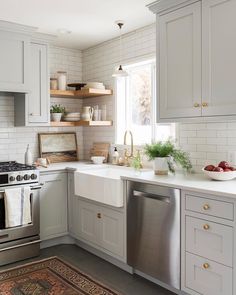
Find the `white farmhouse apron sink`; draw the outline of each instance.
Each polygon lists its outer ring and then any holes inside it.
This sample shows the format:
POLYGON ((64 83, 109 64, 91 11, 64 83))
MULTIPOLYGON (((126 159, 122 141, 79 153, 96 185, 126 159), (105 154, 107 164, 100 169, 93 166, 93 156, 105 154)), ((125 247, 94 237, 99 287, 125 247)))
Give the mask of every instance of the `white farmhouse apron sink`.
POLYGON ((95 201, 108 205, 116 207, 123 207, 124 203, 123 188, 123 184, 121 179, 121 175, 128 173, 124 169, 120 169, 109 167, 105 167, 103 168, 97 168, 80 171, 75 171, 75 195, 89 199, 95 201))

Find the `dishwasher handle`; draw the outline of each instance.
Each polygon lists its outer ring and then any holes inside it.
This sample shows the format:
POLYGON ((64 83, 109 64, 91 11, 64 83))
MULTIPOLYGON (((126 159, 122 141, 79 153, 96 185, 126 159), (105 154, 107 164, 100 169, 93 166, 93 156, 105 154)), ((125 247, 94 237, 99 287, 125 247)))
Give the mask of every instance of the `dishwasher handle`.
POLYGON ((136 197, 140 197, 152 199, 159 201, 166 202, 166 203, 170 203, 170 197, 158 195, 156 194, 148 193, 135 190, 133 190, 133 196, 136 197))

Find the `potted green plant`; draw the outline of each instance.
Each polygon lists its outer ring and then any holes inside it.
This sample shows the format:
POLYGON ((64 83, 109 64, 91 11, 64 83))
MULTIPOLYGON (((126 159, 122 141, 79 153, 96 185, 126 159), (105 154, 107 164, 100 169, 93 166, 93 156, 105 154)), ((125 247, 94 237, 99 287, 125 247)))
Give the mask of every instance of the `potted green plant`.
POLYGON ((60 122, 63 114, 65 113, 65 107, 64 107, 59 104, 60 105, 54 104, 56 105, 52 105, 50 110, 51 116, 51 120, 53 121, 60 122))
POLYGON ((145 154, 148 156, 149 160, 154 160, 154 170, 156 175, 167 175, 170 170, 173 174, 175 171, 174 163, 178 164, 184 169, 189 172, 192 168, 192 164, 187 153, 181 150, 176 148, 175 144, 171 141, 169 140, 165 142, 160 141, 152 144, 147 144, 145 147, 145 154))

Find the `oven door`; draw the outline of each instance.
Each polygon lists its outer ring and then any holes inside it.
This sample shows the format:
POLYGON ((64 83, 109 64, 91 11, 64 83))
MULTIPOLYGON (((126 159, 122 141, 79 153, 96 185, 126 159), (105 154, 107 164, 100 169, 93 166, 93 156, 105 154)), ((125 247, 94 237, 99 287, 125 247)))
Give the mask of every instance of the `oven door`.
MULTIPOLYGON (((1 228, 4 226, 1 226, 0 235, 0 243, 5 243, 7 242, 34 236, 39 235, 39 218, 40 208, 39 201, 41 185, 32 185, 31 188, 31 193, 30 198, 31 202, 31 206, 32 222, 29 224, 15 227, 7 228, 1 228)), ((0 216, 1 225, 5 224, 4 223, 5 208, 4 205, 4 187, 0 192, 0 216)))

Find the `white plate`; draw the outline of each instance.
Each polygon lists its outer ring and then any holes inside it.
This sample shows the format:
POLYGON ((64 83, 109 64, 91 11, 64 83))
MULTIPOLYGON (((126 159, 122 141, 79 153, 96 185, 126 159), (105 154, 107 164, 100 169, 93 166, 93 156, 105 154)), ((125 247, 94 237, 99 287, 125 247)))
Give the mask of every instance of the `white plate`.
POLYGON ((236 178, 236 171, 222 172, 220 172, 208 171, 203 168, 202 169, 202 170, 206 176, 207 175, 210 178, 215 180, 222 181, 232 180, 232 179, 236 178))
POLYGON ((65 113, 64 117, 76 117, 80 116, 80 113, 78 112, 71 112, 69 113, 65 113))
POLYGON ((80 121, 80 118, 63 118, 63 121, 68 122, 75 122, 80 121))

